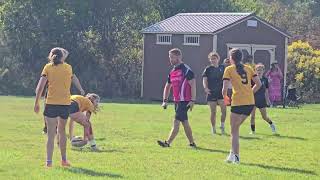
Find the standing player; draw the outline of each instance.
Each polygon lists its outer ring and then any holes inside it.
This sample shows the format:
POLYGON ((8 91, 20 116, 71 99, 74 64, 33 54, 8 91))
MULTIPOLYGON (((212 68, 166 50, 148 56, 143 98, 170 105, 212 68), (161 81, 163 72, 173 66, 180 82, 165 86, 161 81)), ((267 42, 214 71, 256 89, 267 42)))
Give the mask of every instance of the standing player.
POLYGON ((64 52, 59 48, 53 48, 50 52, 48 57, 51 63, 46 64, 42 71, 41 76, 36 89, 36 97, 34 106, 34 110, 37 114, 40 110, 39 101, 40 97, 43 91, 45 85, 48 81, 48 95, 46 99, 46 103, 44 111, 46 122, 48 128, 47 137, 48 137, 47 144, 47 158, 46 167, 52 167, 52 159, 54 147, 54 140, 56 133, 56 127, 58 127, 59 141, 60 145, 61 157, 61 166, 70 166, 66 156, 66 137, 65 128, 69 114, 69 107, 71 103, 70 96, 71 96, 70 91, 72 79, 72 68, 69 64, 65 63, 64 52))
POLYGON ((255 134, 255 114, 256 108, 259 108, 262 118, 269 124, 271 129, 273 133, 276 133, 276 128, 274 124, 271 119, 267 116, 267 113, 266 108, 269 103, 270 106, 270 102, 268 92, 268 87, 269 87, 267 78, 263 76, 264 72, 264 65, 260 63, 255 66, 255 70, 257 75, 258 75, 262 84, 262 87, 254 94, 255 100, 255 106, 251 114, 251 134, 255 134))
POLYGON ((173 126, 169 136, 167 140, 163 141, 157 141, 160 146, 165 147, 170 147, 170 145, 178 133, 179 131, 180 121, 184 128, 185 133, 189 141, 189 145, 192 147, 196 147, 192 134, 192 131, 188 119, 187 112, 189 109, 192 110, 196 97, 196 83, 195 79, 194 74, 188 66, 182 62, 182 54, 180 49, 174 48, 169 51, 169 55, 170 63, 174 66, 173 70, 169 74, 167 82, 166 82, 163 94, 163 102, 162 107, 166 108, 171 87, 172 87, 175 106, 175 118, 173 122, 173 126))
POLYGON ((210 60, 210 65, 206 67, 202 75, 203 79, 203 84, 204 90, 207 96, 207 102, 210 108, 211 114, 211 119, 210 117, 212 128, 212 134, 216 134, 216 108, 218 104, 220 106, 221 114, 221 124, 220 128, 221 130, 221 134, 225 134, 225 129, 224 125, 226 117, 226 106, 224 102, 222 92, 223 80, 222 80, 225 67, 223 66, 225 65, 219 65, 220 57, 217 53, 211 52, 208 56, 209 62, 210 60))
POLYGON ((238 49, 233 49, 229 51, 230 55, 230 58, 232 65, 226 68, 224 73, 223 80, 223 88, 222 92, 225 97, 227 94, 227 89, 230 81, 233 88, 230 123, 231 123, 231 150, 226 160, 228 162, 236 163, 240 163, 239 150, 239 130, 240 126, 253 110, 255 102, 253 93, 257 92, 257 90, 261 87, 261 83, 259 78, 249 66, 241 64, 242 56, 242 52, 238 49), (252 89, 251 83, 251 79, 255 84, 252 89))

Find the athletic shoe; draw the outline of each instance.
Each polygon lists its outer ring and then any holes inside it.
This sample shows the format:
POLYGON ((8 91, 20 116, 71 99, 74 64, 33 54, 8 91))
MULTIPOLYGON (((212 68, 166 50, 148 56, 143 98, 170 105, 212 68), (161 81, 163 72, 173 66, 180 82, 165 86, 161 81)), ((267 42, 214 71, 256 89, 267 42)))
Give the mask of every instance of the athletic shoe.
POLYGON ((43 129, 43 133, 42 131, 43 134, 47 134, 47 128, 46 125, 43 129))
POLYGON ((255 135, 255 131, 251 131, 249 134, 251 135, 255 135))
POLYGON ((214 128, 212 128, 212 133, 213 135, 216 134, 216 129, 214 128))
POLYGON ((226 162, 230 163, 239 164, 240 163, 240 159, 238 155, 236 155, 232 152, 230 150, 230 152, 226 160, 226 162))
POLYGON ((221 130, 221 134, 224 135, 225 133, 225 128, 221 126, 220 128, 221 130))
POLYGON ((61 166, 66 167, 70 167, 72 165, 67 161, 61 161, 61 166))
POLYGON ((233 163, 236 164, 240 164, 240 160, 239 155, 234 155, 235 159, 233 163))
POLYGON ((273 134, 276 134, 276 128, 273 122, 270 126, 271 129, 273 134))
POLYGON ((228 156, 225 161, 228 163, 233 163, 235 160, 235 156, 233 152, 231 150, 228 156))
POLYGON ((46 162, 45 168, 52 168, 52 162, 50 163, 46 162))
POLYGON ((196 148, 197 147, 195 143, 193 142, 194 143, 190 143, 189 146, 193 148, 196 148))
POLYGON ((93 151, 99 151, 99 147, 98 149, 97 145, 94 145, 90 146, 90 149, 93 151))
POLYGON ((166 141, 162 141, 158 140, 157 143, 162 147, 170 147, 170 144, 166 141))

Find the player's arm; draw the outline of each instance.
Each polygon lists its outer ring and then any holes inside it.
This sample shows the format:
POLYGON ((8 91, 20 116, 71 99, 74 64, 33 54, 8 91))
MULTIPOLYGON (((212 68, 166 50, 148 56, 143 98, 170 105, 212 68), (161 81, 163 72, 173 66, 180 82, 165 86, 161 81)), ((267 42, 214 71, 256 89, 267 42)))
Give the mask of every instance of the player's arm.
POLYGON ((269 105, 271 104, 269 97, 268 88, 266 88, 265 94, 265 98, 268 106, 269 105))
POLYGON ((163 101, 167 101, 170 94, 170 90, 172 86, 170 82, 169 84, 168 81, 165 85, 163 93, 163 101))
POLYGON ((191 101, 193 101, 193 103, 196 99, 196 81, 194 77, 193 79, 189 80, 188 81, 189 85, 190 83, 191 89, 191 101))
POLYGON ((44 76, 42 76, 39 81, 37 85, 36 90, 35 89, 36 94, 35 103, 34 110, 37 114, 39 111, 39 100, 46 84, 47 82, 47 78, 44 76))
POLYGON ((230 73, 230 69, 228 68, 226 68, 223 75, 223 82, 222 93, 223 97, 227 96, 227 92, 230 82, 231 77, 230 73))
POLYGON ((82 87, 79 80, 75 74, 73 74, 72 78, 72 82, 80 92, 82 94, 80 95, 85 95, 85 92, 82 87))
POLYGON ((210 94, 210 89, 208 87, 208 81, 207 77, 203 77, 203 83, 204 91, 208 94, 210 94))
POLYGON ((252 81, 256 84, 252 87, 253 93, 255 93, 259 90, 262 85, 260 79, 256 74, 254 77, 253 75, 252 81))
POLYGON ((227 96, 227 92, 230 82, 230 80, 225 78, 223 81, 222 95, 225 96, 227 96))

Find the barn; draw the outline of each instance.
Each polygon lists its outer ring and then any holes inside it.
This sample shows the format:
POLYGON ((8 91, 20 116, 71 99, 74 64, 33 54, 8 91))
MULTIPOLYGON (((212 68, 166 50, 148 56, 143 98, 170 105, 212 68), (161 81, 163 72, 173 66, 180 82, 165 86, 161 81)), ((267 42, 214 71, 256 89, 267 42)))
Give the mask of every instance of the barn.
MULTIPOLYGON (((249 55, 253 56, 253 63, 263 63, 268 70, 272 62, 277 62, 286 76, 287 68, 287 46, 290 35, 255 15, 255 13, 180 13, 148 27, 142 30, 144 43, 143 52, 143 69, 141 85, 141 97, 148 100, 161 100, 164 85, 167 79, 167 75, 171 69, 168 56, 168 51, 173 48, 181 48, 183 55, 183 61, 190 66, 196 75, 197 85, 197 102, 201 103, 205 103, 205 95, 202 85, 202 79, 201 75, 204 69, 209 63, 207 57, 208 53, 213 51, 218 52, 222 60, 228 56, 228 50, 232 48, 238 48, 242 50, 245 60, 249 55)), ((283 83, 285 85, 285 77, 283 83)))

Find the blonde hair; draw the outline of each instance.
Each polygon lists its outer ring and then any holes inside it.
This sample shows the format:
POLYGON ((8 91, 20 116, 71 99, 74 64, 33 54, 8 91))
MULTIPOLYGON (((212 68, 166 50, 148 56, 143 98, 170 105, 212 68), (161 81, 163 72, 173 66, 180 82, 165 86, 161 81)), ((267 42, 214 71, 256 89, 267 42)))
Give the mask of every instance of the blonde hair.
POLYGON ((177 56, 182 56, 182 53, 180 49, 176 48, 172 49, 168 52, 170 53, 177 56))
POLYGON ((220 57, 218 53, 216 52, 210 52, 208 55, 208 59, 209 59, 215 56, 216 57, 220 60, 220 57))
POLYGON ((100 109, 99 107, 100 99, 99 95, 98 95, 94 93, 89 93, 85 96, 94 104, 94 109, 93 113, 97 113, 100 109))
POLYGON ((255 65, 255 70, 258 69, 262 68, 264 71, 265 67, 262 63, 259 63, 255 65))

